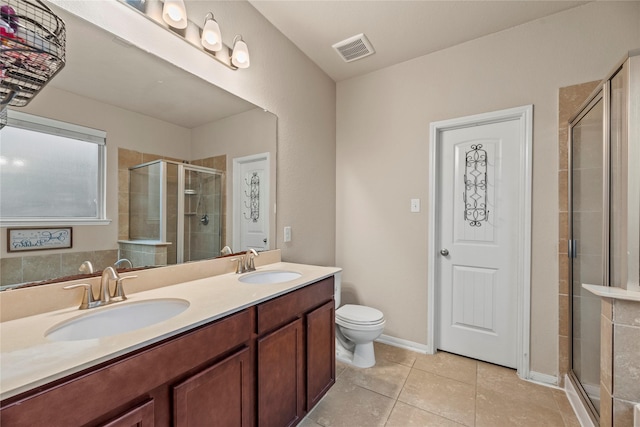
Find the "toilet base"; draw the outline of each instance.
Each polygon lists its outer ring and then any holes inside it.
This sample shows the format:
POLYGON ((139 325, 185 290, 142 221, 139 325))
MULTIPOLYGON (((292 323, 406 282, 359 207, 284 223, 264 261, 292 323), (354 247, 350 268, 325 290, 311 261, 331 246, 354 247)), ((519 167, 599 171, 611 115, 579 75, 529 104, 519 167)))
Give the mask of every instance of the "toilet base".
POLYGON ((355 345, 353 351, 349 351, 341 344, 339 340, 336 340, 336 359, 341 362, 360 368, 366 368, 373 367, 376 363, 375 359, 374 346, 372 341, 367 343, 355 345))

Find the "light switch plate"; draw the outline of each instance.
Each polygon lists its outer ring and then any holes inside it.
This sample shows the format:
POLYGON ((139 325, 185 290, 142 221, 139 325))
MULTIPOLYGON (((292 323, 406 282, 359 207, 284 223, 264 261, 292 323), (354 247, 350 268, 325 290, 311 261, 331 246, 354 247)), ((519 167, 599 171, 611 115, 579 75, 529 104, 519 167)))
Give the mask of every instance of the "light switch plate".
POLYGON ((289 226, 285 226, 284 229, 284 242, 290 242, 291 240, 291 227, 289 226))
POLYGON ((411 199, 411 212, 417 213, 415 212, 420 212, 420 199, 411 199))

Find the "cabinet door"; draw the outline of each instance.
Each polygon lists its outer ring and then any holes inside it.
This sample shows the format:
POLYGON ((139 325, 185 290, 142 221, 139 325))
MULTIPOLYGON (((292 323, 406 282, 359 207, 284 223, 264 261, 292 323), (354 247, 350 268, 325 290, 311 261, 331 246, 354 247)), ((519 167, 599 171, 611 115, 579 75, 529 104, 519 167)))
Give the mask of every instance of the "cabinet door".
POLYGON ((307 404, 306 408, 309 412, 335 382, 335 327, 334 302, 331 301, 307 314, 306 319, 306 329, 307 335, 306 339, 307 359, 307 404))
POLYGON ((154 402, 152 398, 144 403, 138 406, 105 424, 103 424, 103 427, 154 427, 154 402))
POLYGON ((304 365, 303 326, 302 319, 298 319, 258 340, 257 346, 258 356, 258 426, 273 427, 283 427, 293 425, 300 421, 304 413, 304 365))
POLYGON ((249 427, 252 423, 252 372, 250 364, 250 350, 246 348, 220 362, 187 379, 173 388, 174 414, 174 425, 178 427, 188 426, 195 427, 203 426, 214 427, 249 427))

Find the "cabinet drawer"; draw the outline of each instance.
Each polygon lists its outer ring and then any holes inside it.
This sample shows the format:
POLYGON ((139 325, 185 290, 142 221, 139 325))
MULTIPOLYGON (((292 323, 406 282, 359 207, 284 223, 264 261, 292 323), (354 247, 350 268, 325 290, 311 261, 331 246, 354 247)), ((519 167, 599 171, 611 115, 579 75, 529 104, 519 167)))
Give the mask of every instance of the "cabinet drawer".
POLYGON ((287 323, 304 313, 332 299, 334 291, 334 277, 332 276, 320 281, 261 304, 257 306, 257 333, 260 335, 274 329, 287 323))

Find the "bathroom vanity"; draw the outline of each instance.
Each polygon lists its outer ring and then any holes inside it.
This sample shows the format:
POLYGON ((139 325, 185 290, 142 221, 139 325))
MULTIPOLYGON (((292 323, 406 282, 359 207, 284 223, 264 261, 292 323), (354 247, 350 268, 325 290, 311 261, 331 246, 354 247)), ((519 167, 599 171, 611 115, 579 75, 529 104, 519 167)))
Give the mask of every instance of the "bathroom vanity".
MULTIPOLYGON (((180 295, 192 303, 185 312, 156 326, 122 334, 119 340, 113 337, 86 340, 90 349, 77 346, 85 341, 69 342, 69 355, 57 345, 49 356, 40 354, 32 365, 42 372, 31 379, 27 374, 21 379, 3 377, 3 396, 0 418, 2 426, 58 425, 63 426, 167 426, 171 425, 222 426, 295 426, 335 382, 334 275, 339 269, 288 264, 288 268, 303 272, 300 279, 277 284, 248 284, 239 282, 237 275, 229 274, 143 292, 129 299, 180 295), (88 361, 72 356, 74 349, 92 355, 88 361), (208 318, 197 320, 206 305, 214 307, 208 318), (96 358, 101 346, 104 355, 96 358), (175 329, 164 333, 162 328, 175 329), (235 304, 236 309, 225 309, 235 304)), ((3 369, 25 370, 17 361, 12 365, 12 355, 5 344, 3 340, 3 369)), ((77 316, 79 311, 62 310, 62 313, 43 313, 41 319, 77 316)), ((3 331, 10 331, 20 320, 27 329, 29 318, 3 323, 3 331)), ((33 344, 33 351, 39 351, 52 344, 44 342, 33 344)), ((28 354, 22 349, 15 349, 20 354, 28 354)), ((287 263, 277 263, 280 268, 287 263)))

